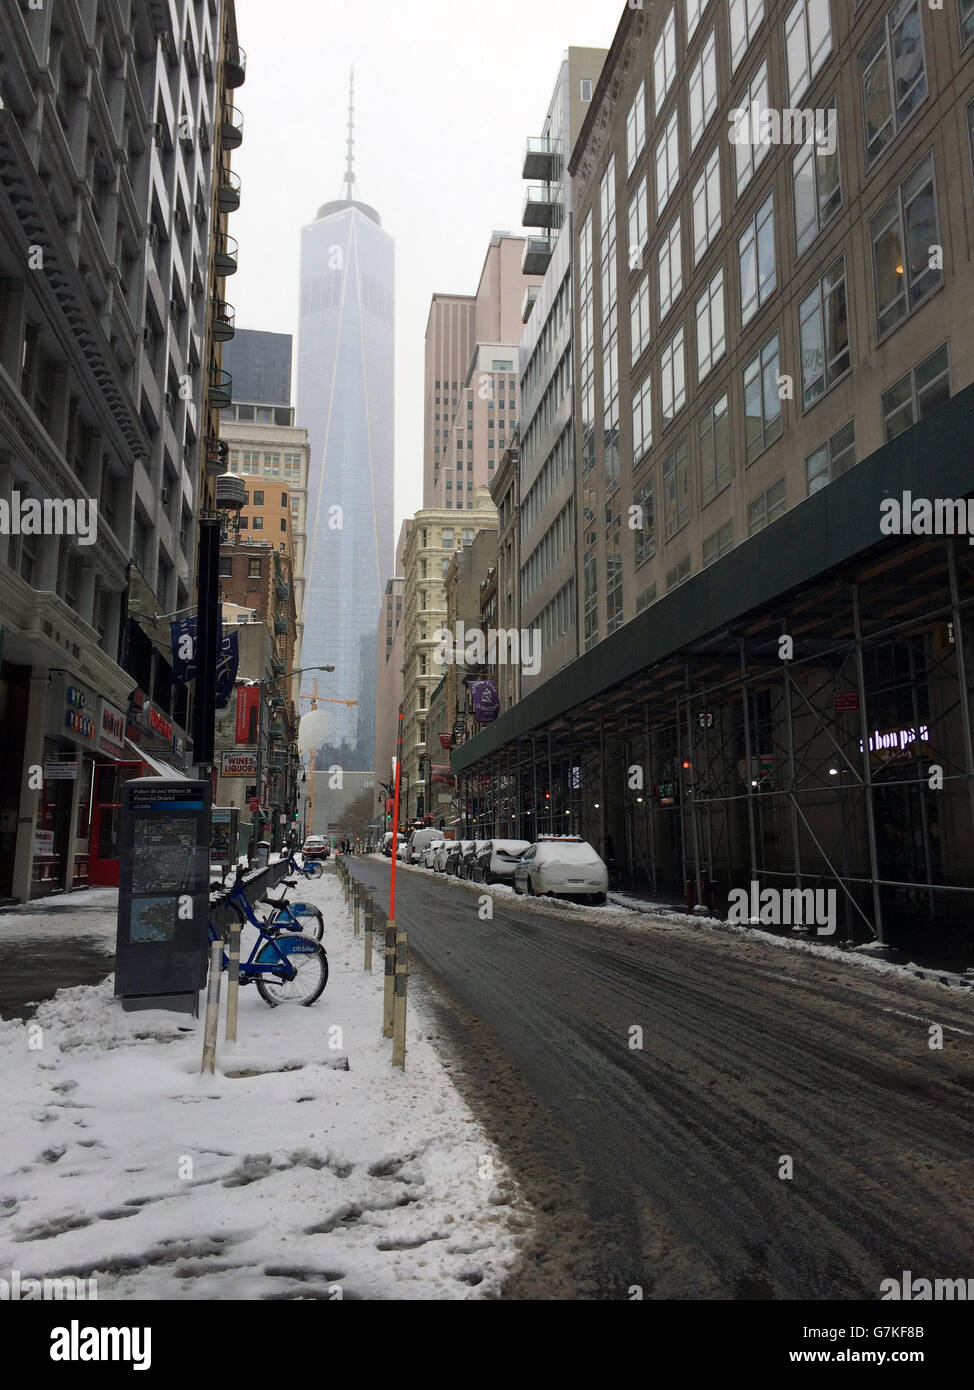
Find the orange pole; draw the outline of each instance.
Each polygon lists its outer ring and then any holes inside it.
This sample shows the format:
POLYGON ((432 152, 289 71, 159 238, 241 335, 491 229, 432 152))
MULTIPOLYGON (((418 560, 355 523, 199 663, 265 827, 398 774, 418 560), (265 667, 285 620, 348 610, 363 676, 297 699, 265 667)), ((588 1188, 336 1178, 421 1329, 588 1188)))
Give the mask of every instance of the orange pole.
POLYGON ((394 790, 393 837, 391 863, 390 905, 389 914, 390 920, 395 921, 395 899, 399 814, 399 800, 401 776, 401 766, 403 723, 403 709, 400 705, 398 719, 396 772, 394 790))

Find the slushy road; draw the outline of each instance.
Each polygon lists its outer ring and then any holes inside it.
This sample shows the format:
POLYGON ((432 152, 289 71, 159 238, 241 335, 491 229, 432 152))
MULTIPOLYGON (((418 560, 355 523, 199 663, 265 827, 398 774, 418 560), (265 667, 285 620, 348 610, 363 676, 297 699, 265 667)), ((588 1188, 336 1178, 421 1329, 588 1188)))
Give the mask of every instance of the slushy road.
MULTIPOLYGON (((637 1286, 646 1298, 878 1299, 881 1281, 911 1269, 914 1277, 967 1278, 974 1249, 974 1003, 969 992, 792 951, 712 928, 673 926, 611 912, 576 914, 555 904, 500 897, 491 922, 478 920, 480 886, 409 868, 397 874, 397 924, 408 931, 413 979, 431 984, 439 1020, 456 1054, 456 1076, 539 1214, 539 1229, 507 1296, 625 1298, 637 1286), (931 1025, 943 1026, 943 1047, 931 1048, 931 1025)), ((387 906, 389 862, 353 856, 350 869, 387 906)))

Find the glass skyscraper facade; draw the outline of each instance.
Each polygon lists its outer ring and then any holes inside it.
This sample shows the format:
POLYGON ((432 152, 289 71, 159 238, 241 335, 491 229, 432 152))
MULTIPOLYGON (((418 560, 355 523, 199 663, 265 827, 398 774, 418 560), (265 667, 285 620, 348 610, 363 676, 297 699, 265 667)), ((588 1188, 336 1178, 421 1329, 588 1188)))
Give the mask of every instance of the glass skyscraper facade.
MULTIPOLYGON (((302 233, 300 322, 296 420, 309 431, 311 454, 308 499, 305 624, 302 665, 335 665, 335 675, 320 679, 319 688, 326 696, 358 701, 357 706, 328 705, 336 715, 333 743, 319 750, 317 764, 371 771, 374 757, 375 645, 383 591, 393 572, 394 443, 394 241, 382 228, 378 212, 361 202, 348 198, 326 204, 302 233)), ((309 690, 310 672, 302 687, 309 690)))

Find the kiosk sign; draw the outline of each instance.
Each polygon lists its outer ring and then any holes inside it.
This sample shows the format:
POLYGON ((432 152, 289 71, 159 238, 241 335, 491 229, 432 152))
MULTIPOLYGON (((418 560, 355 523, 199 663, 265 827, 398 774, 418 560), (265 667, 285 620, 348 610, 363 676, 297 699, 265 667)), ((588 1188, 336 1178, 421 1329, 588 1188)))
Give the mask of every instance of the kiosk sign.
POLYGON ((205 980, 207 941, 211 788, 208 781, 177 781, 152 777, 130 780, 123 789, 115 993, 122 998, 124 1009, 168 1008, 197 1015, 199 991, 205 980))

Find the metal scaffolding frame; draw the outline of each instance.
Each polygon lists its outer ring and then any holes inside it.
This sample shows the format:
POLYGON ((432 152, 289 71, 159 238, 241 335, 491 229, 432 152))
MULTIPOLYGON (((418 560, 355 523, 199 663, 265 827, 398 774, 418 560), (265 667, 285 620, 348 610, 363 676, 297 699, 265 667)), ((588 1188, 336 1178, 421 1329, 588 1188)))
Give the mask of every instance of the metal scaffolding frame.
POLYGON ((866 553, 807 587, 764 605, 536 729, 517 738, 460 774, 465 835, 534 839, 539 833, 578 833, 614 862, 621 882, 655 891, 688 892, 700 902, 746 884, 836 889, 845 936, 886 938, 887 924, 955 919, 974 886, 974 751, 969 680, 974 553, 960 538, 901 540, 866 553), (896 747, 871 746, 877 732, 896 747))

